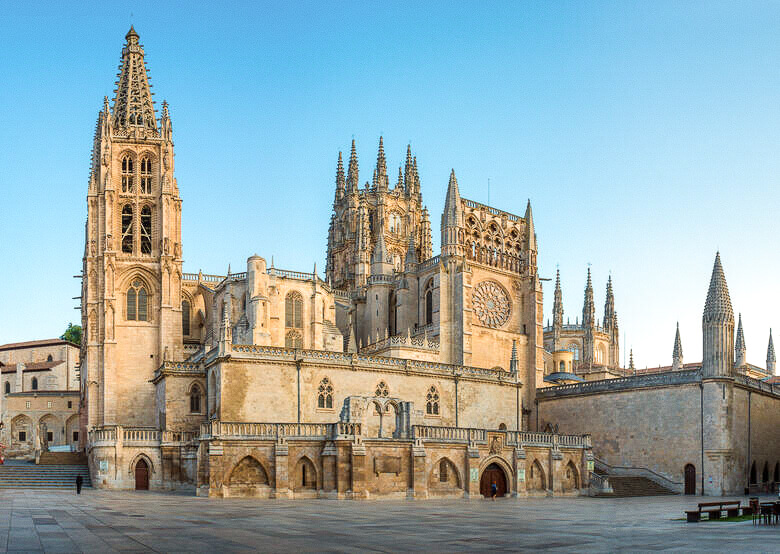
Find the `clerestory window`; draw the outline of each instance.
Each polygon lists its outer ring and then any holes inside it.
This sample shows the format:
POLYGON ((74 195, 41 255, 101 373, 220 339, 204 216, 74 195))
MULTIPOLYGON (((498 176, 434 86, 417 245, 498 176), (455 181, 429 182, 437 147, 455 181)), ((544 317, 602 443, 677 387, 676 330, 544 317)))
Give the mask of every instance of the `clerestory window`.
POLYGON ((190 334, 190 304, 187 300, 183 300, 181 305, 182 309, 182 333, 186 336, 190 334))

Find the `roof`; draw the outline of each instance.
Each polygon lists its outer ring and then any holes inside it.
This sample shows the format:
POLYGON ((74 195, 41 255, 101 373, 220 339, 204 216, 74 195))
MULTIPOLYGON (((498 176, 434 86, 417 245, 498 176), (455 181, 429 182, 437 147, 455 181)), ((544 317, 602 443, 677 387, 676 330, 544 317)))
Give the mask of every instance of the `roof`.
MULTIPOLYGON (((51 361, 24 363, 24 372, 47 371, 56 366, 65 362, 62 360, 55 360, 51 361)), ((4 364, 2 371, 3 374, 16 372, 18 364, 14 363, 15 364, 4 364)))
POLYGON ((80 346, 66 340, 57 338, 48 339, 33 341, 11 343, 0 345, 0 350, 7 350, 27 348, 61 345, 69 345, 78 348, 80 346))
POLYGON ((774 376, 770 377, 763 381, 770 384, 780 384, 780 376, 774 376))
POLYGON ((544 377, 544 382, 551 382, 556 383, 560 381, 572 381, 583 382, 584 380, 583 378, 575 374, 566 372, 556 372, 548 375, 544 377))

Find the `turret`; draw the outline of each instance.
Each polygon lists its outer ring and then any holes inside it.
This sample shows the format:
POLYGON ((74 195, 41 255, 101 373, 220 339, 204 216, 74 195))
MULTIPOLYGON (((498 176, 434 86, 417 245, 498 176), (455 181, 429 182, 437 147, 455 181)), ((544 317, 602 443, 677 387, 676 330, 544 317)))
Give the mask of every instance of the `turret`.
POLYGON ((672 371, 677 371, 683 369, 683 352, 681 342, 679 326, 679 322, 678 322, 675 336, 673 350, 673 354, 672 371))
POLYGON ((457 180, 453 169, 450 176, 441 223, 441 234, 442 256, 463 255, 463 248, 458 239, 458 233, 462 226, 462 212, 457 180))
POLYGON ((560 281, 560 273, 558 269, 556 272, 556 278, 553 308, 553 353, 561 349, 560 339, 563 323, 563 314, 562 293, 560 281))
POLYGON ((528 254, 526 270, 528 275, 533 276, 536 272, 536 263, 537 247, 536 236, 530 199, 528 200, 524 218, 526 222, 526 239, 525 247, 528 254))
POLYGON ((774 376, 776 369, 776 360, 775 351, 773 343, 772 332, 770 328, 767 354, 766 367, 768 373, 774 376))
POLYGON ((735 367, 745 366, 746 348, 741 316, 741 312, 738 317, 738 325, 735 343, 735 367))
POLYGON ((374 248, 371 260, 371 276, 386 275, 391 275, 393 270, 393 266, 387 250, 384 238, 384 233, 380 232, 378 234, 378 239, 374 248))
POLYGON ((433 257, 432 242, 432 233, 429 214, 427 207, 423 207, 420 229, 420 261, 424 261, 433 257))
POLYGON ((351 151, 346 180, 346 192, 349 193, 357 192, 359 188, 359 174, 358 159, 356 151, 355 141, 353 138, 351 146, 351 151))
POLYGON ((334 202, 338 202, 344 197, 346 190, 346 183, 343 164, 342 156, 342 152, 339 150, 338 157, 337 165, 336 184, 336 189, 335 198, 334 202))
POLYGON ((374 175, 375 187, 380 191, 387 191, 389 188, 386 160, 383 145, 383 137, 380 136, 377 158, 377 162, 374 175))
POLYGON ((709 377, 728 376, 732 375, 734 366, 734 326, 733 311, 726 281, 720 257, 718 252, 715 259, 709 288, 702 319, 703 335, 703 350, 702 373, 703 377, 709 377))

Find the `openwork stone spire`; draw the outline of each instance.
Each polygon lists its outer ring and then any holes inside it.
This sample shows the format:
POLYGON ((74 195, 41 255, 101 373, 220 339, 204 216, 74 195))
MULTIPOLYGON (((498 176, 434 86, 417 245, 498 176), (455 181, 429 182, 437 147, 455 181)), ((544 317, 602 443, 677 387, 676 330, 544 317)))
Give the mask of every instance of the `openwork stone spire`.
POLYGON ((673 359, 672 370, 675 371, 683 369, 683 352, 681 342, 680 332, 679 327, 679 322, 677 322, 677 326, 674 343, 673 352, 673 359))
POLYGON ((358 159, 356 151, 355 139, 352 140, 350 157, 347 175, 347 191, 350 192, 357 191, 359 187, 359 174, 358 159))
POLYGON ((595 324, 595 308, 590 268, 587 269, 587 280, 584 295, 583 315, 582 318, 583 326, 587 327, 595 324))
POLYGON ((148 75, 144 60, 144 51, 139 42, 139 36, 131 25, 130 30, 125 37, 127 41, 122 51, 122 57, 113 108, 113 124, 116 129, 127 129, 133 127, 143 128, 157 132, 157 125, 148 75))
POLYGON ((336 195, 337 199, 341 198, 346 188, 346 184, 342 156, 342 152, 339 150, 337 166, 336 185, 336 195))

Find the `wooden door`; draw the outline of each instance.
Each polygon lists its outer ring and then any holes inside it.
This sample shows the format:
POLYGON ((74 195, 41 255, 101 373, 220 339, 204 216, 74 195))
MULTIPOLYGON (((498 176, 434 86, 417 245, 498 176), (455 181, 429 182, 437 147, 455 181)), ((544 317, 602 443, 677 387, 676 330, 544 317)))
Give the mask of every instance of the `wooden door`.
POLYGON ((696 495, 696 472, 695 467, 691 464, 687 464, 684 469, 684 478, 685 482, 684 487, 685 491, 684 494, 689 495, 696 495))
POLYGON ((144 459, 140 459, 137 463, 135 467, 135 490, 149 490, 148 471, 148 466, 144 459))
POLYGON ((497 489, 496 498, 503 497, 507 491, 506 479, 503 470, 495 463, 488 466, 483 472, 480 484, 480 493, 485 497, 489 498, 492 496, 491 485, 495 482, 497 489))

